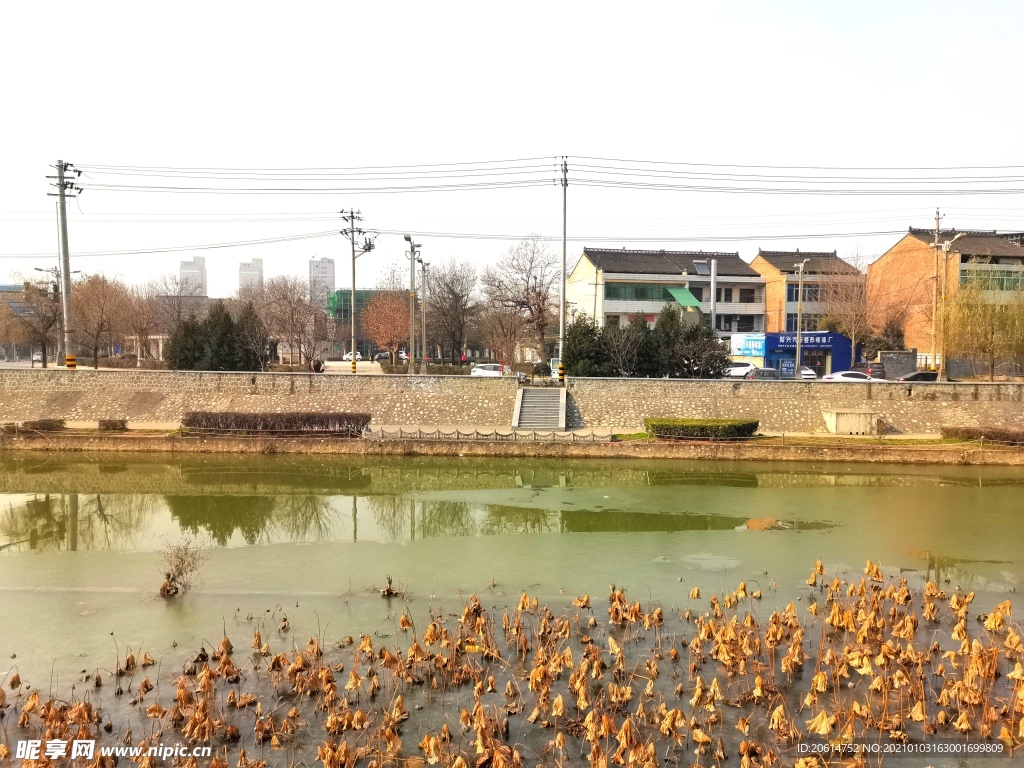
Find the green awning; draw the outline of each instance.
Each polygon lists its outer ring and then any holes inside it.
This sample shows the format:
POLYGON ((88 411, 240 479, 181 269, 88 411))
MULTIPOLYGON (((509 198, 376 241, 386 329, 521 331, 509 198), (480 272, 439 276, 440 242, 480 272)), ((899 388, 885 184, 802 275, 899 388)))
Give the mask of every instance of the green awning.
POLYGON ((668 287, 669 292, 681 307, 695 308, 699 308, 700 303, 694 295, 685 287, 668 287))

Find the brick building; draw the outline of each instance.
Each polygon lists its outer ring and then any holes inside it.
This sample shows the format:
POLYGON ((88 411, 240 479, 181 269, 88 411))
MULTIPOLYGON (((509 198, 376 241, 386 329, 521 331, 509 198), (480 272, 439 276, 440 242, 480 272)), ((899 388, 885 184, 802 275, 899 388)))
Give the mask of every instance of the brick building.
POLYGON ((766 251, 760 250, 750 265, 764 280, 765 292, 766 331, 770 333, 796 332, 798 308, 797 298, 799 278, 797 264, 805 260, 802 331, 816 331, 825 311, 819 299, 821 285, 824 281, 848 278, 861 274, 856 268, 837 256, 837 252, 766 251))
POLYGON ((905 345, 926 354, 926 364, 932 364, 931 351, 939 346, 932 333, 933 302, 941 295, 944 283, 946 296, 954 295, 960 285, 972 279, 979 282, 987 298, 994 302, 1006 302, 1019 299, 1024 293, 1024 233, 998 233, 994 231, 973 231, 941 230, 938 234, 939 249, 934 248, 936 234, 934 230, 909 228, 908 233, 868 267, 868 293, 873 326, 880 327, 889 321, 903 324, 905 345), (944 256, 942 244, 949 242, 948 254, 944 256))

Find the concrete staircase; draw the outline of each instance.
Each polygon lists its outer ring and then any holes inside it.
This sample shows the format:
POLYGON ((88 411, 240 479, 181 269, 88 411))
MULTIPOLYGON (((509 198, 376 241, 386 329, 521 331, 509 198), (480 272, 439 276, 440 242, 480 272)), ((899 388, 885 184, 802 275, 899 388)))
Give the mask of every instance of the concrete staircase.
POLYGON ((522 388, 518 390, 513 423, 517 429, 534 430, 565 430, 565 414, 566 392, 564 388, 544 387, 546 388, 522 388))

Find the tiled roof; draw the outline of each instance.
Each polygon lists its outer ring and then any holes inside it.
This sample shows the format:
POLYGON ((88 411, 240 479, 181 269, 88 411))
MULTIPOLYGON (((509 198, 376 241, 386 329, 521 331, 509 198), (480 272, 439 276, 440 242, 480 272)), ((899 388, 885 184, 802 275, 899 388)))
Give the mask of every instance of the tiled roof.
POLYGON ((584 248, 584 255, 597 267, 608 273, 633 274, 682 274, 695 275, 699 274, 694 262, 717 260, 717 273, 721 276, 744 277, 757 277, 758 273, 739 257, 739 253, 688 251, 604 249, 584 248))
POLYGON ((795 264, 806 259, 808 260, 804 270, 805 274, 859 274, 858 270, 847 262, 837 256, 837 251, 827 252, 777 251, 765 251, 758 249, 758 256, 782 272, 788 274, 794 274, 798 272, 795 264))
MULTIPOLYGON (((951 241, 956 236, 962 234, 950 247, 950 251, 968 256, 1010 256, 1024 258, 1024 248, 1021 244, 1022 233, 1006 233, 1000 234, 995 231, 960 231, 950 229, 939 231, 939 242, 951 241)), ((909 234, 920 240, 929 244, 934 243, 935 230, 909 228, 909 234)))

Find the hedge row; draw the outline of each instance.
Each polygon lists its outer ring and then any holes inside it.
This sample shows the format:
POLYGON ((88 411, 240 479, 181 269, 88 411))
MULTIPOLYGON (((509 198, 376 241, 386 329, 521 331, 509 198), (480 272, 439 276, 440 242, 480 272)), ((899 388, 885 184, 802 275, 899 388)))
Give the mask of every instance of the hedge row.
POLYGON ((691 419, 669 418, 645 418, 644 423, 647 434, 653 437, 673 438, 733 439, 753 436, 758 429, 759 421, 747 419, 691 419))
POLYGON ((114 432, 127 430, 127 419, 100 419, 98 422, 98 431, 114 432))
POLYGON ((995 442, 1017 446, 1024 446, 1024 430, 992 427, 941 427, 941 434, 943 438, 966 440, 979 440, 983 438, 995 442))
POLYGON ((182 421, 182 427, 206 432, 222 434, 231 433, 272 433, 277 436, 310 435, 326 435, 348 437, 359 437, 372 418, 369 414, 336 412, 332 413, 311 412, 265 413, 210 412, 185 412, 182 421))
MULTIPOLYGON (((126 357, 100 357, 97 362, 101 368, 137 369, 148 370, 165 370, 170 368, 167 362, 153 359, 143 359, 140 366, 134 356, 126 357)), ((83 368, 92 367, 92 356, 87 356, 79 355, 78 360, 78 367, 83 368)))
POLYGON ((65 429, 65 419, 40 419, 36 420, 25 421, 21 423, 21 429, 37 431, 57 431, 65 429))
MULTIPOLYGON (((468 375, 472 367, 468 365, 464 366, 448 364, 428 364, 427 369, 428 374, 437 375, 468 375)), ((408 374, 409 364, 402 364, 394 365, 387 361, 381 361, 380 365, 382 373, 387 374, 397 374, 401 375, 408 374)), ((420 368, 420 363, 417 363, 414 367, 417 372, 420 368)))

